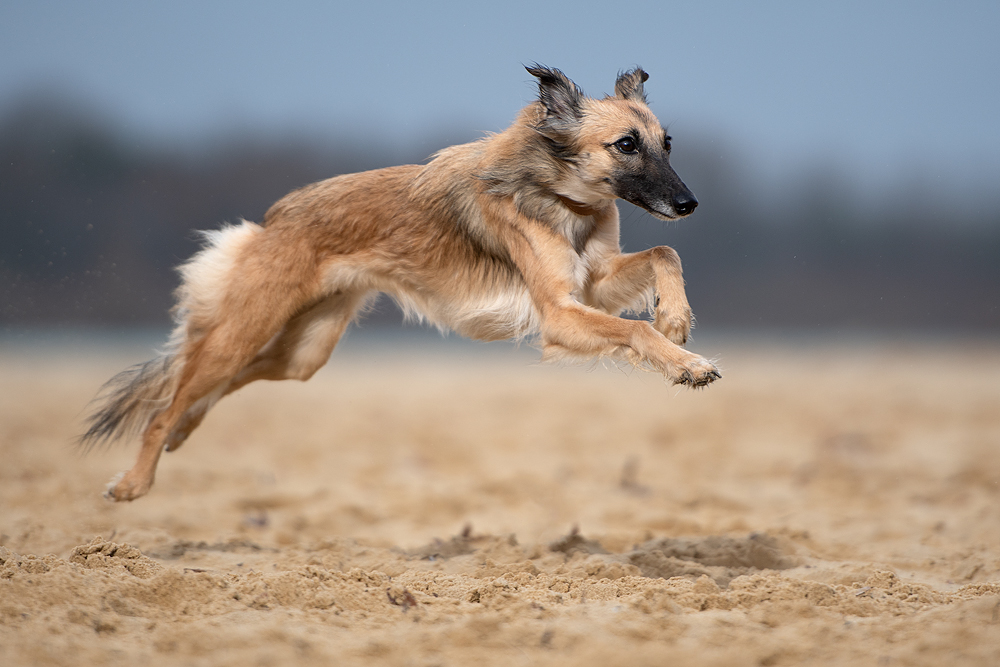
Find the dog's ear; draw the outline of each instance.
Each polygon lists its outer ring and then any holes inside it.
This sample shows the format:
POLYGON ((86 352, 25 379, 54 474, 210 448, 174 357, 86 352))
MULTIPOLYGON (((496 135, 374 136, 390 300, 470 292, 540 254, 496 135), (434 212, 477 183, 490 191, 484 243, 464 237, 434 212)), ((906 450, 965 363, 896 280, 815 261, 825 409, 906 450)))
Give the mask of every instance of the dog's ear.
POLYGON ((638 66, 634 69, 619 74, 615 84, 615 92, 617 97, 622 99, 639 101, 645 103, 646 101, 643 84, 650 76, 638 66))
POLYGON ((582 103, 583 93, 576 85, 558 69, 544 67, 536 63, 532 66, 525 67, 528 72, 539 79, 539 99, 546 111, 545 126, 556 131, 565 130, 576 123, 582 116, 582 103))

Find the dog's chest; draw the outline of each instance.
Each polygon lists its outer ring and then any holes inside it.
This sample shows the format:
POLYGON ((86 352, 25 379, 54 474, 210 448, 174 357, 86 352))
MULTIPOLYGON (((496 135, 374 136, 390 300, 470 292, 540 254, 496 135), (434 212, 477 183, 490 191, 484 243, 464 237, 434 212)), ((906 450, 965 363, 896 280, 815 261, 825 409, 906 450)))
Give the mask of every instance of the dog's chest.
POLYGON ((583 253, 577 253, 572 264, 572 282, 573 288, 570 293, 576 299, 580 300, 585 287, 590 279, 591 271, 591 263, 589 254, 585 252, 583 253))
MULTIPOLYGON (((527 284, 519 277, 502 286, 494 286, 493 290, 478 294, 452 313, 449 324, 461 334, 474 338, 492 340, 530 336, 539 330, 541 319, 539 311, 531 297, 527 284)), ((590 276, 589 260, 586 254, 578 255, 574 254, 570 278, 570 296, 579 301, 590 276)))

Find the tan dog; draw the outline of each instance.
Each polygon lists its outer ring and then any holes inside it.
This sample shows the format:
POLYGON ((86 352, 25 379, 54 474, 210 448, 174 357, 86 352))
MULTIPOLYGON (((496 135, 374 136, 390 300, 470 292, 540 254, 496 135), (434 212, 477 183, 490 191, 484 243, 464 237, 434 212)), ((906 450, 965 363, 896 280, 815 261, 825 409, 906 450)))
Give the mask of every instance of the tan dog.
POLYGON ((505 132, 440 151, 427 165, 408 165, 336 177, 297 190, 270 207, 261 226, 247 221, 205 234, 206 247, 180 268, 182 283, 177 291, 176 326, 166 355, 122 372, 106 385, 82 443, 90 444, 143 431, 143 444, 135 466, 112 481, 105 496, 115 501, 134 500, 150 490, 161 451, 178 449, 219 398, 255 380, 309 379, 327 361, 340 336, 365 303, 382 291, 392 296, 408 314, 475 339, 492 340, 538 335, 545 359, 615 357, 660 372, 674 383, 702 387, 721 377, 713 363, 683 349, 693 320, 684 291, 680 259, 672 248, 658 247, 632 254, 620 253, 617 197, 630 202, 665 220, 690 215, 698 202, 669 165, 670 139, 646 104, 643 85, 649 76, 639 68, 618 76, 614 97, 588 98, 561 71, 534 65, 527 70, 539 80, 539 96, 505 132), (622 311, 655 311, 652 323, 617 317, 622 311))

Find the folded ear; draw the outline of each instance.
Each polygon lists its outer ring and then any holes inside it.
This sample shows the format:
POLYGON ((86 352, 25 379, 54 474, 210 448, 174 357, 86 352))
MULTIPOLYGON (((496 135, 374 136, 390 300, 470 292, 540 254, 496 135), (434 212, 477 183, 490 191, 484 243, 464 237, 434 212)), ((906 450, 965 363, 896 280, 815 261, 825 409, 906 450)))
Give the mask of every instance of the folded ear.
POLYGON ((643 83, 650 78, 648 74, 637 66, 634 70, 627 71, 619 74, 615 84, 615 90, 616 96, 622 99, 629 99, 637 101, 646 102, 643 83))
POLYGON ((545 67, 536 63, 532 66, 525 67, 528 72, 539 79, 539 99, 546 111, 546 116, 544 124, 554 130, 568 129, 568 125, 575 124, 582 116, 581 110, 583 93, 576 85, 558 69, 545 67))

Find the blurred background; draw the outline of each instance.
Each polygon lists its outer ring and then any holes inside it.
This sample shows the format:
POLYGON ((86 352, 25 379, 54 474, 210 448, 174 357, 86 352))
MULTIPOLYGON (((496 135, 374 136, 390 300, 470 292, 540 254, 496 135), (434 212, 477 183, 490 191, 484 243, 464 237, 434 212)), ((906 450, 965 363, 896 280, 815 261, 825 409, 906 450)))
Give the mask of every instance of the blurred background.
MULTIPOLYGON (((166 327, 177 265, 197 249, 196 231, 243 217, 259 221, 270 204, 293 188, 340 173, 426 160, 435 150, 503 130, 537 90, 522 65, 537 62, 560 68, 593 97, 612 92, 616 72, 639 64, 651 74, 646 88, 652 108, 674 137, 674 165, 702 203, 694 217, 668 225, 622 203, 623 243, 627 251, 665 243, 679 250, 700 330, 782 330, 993 334, 1000 323, 1000 71, 1000 4, 989 2, 664 2, 480 3, 458 2, 219 2, 184 0, 151 4, 121 0, 69 1, 3 2, 0 16, 0 330, 166 327)), ((369 321, 373 326, 399 317, 386 303, 369 321)))

